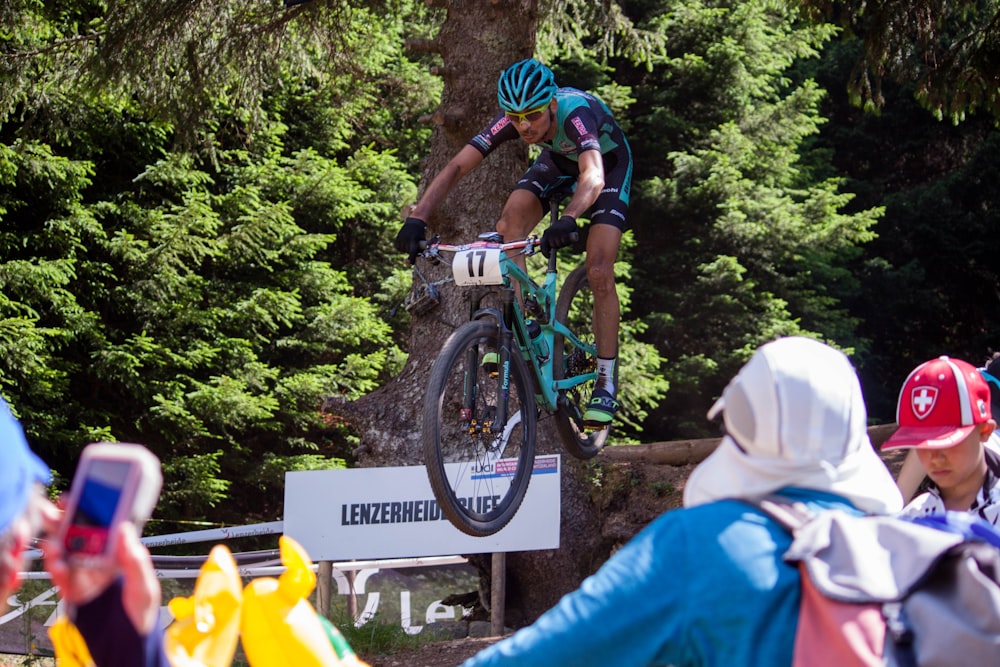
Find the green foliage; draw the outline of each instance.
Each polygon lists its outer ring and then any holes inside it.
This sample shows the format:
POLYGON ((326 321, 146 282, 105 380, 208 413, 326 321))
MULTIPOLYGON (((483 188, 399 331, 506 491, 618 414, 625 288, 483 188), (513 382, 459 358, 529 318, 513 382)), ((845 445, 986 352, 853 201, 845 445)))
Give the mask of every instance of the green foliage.
POLYGON ((858 39, 845 39, 830 45, 812 69, 818 81, 830 91, 824 114, 838 120, 823 127, 815 144, 827 152, 845 178, 844 189, 857 195, 850 208, 855 211, 878 204, 885 210, 874 229, 878 235, 852 263, 853 272, 863 284, 861 292, 848 301, 851 313, 859 322, 858 333, 871 344, 858 346, 855 358, 864 389, 871 421, 890 424, 895 418, 899 388, 913 366, 944 353, 979 364, 997 347, 997 299, 995 286, 1000 280, 1000 258, 992 241, 1000 231, 995 211, 998 205, 998 131, 991 117, 981 114, 958 125, 937 121, 915 100, 912 86, 898 86, 887 80, 884 86, 885 105, 879 114, 864 114, 852 105, 844 85, 864 46, 858 39))
POLYGON ((874 3, 863 0, 808 0, 797 4, 813 18, 836 20, 850 35, 859 37, 864 47, 849 77, 848 86, 852 102, 873 112, 885 107, 886 98, 883 83, 887 79, 912 85, 914 97, 939 120, 946 118, 957 124, 980 109, 1000 120, 1000 97, 997 86, 1000 64, 997 59, 997 45, 1000 41, 1000 4, 994 0, 961 0, 945 3, 934 0, 884 0, 874 3))
MULTIPOLYGON (((633 304, 636 289, 631 272, 632 261, 619 261, 615 263, 616 285, 622 314, 619 332, 619 366, 623 369, 619 378, 619 394, 622 398, 622 409, 616 417, 616 427, 612 434, 612 444, 620 444, 642 442, 644 425, 651 411, 657 407, 670 390, 670 381, 664 373, 665 360, 657 348, 642 338, 649 326, 644 321, 633 316, 633 304)), ((634 252, 634 240, 631 236, 623 237, 622 256, 630 259, 634 252)))
POLYGON ((664 497, 668 496, 674 492, 675 488, 671 482, 665 481, 660 481, 658 482, 652 482, 648 483, 649 488, 653 491, 656 496, 660 497, 664 497))
POLYGON ((226 499, 231 483, 219 478, 221 470, 219 460, 223 455, 222 450, 206 453, 175 457, 163 462, 163 470, 166 480, 184 480, 184 484, 167 483, 161 495, 158 514, 169 516, 187 517, 203 515, 207 509, 214 507, 226 499))
MULTIPOLYGON (((320 418, 319 407, 332 393, 354 398, 376 387, 390 358, 389 328, 324 255, 335 234, 310 233, 296 225, 292 185, 302 178, 300 157, 270 153, 258 165, 241 154, 219 153, 225 168, 213 174, 198 168, 192 155, 176 154, 151 166, 134 178, 135 187, 111 201, 82 204, 79 190, 68 217, 52 221, 35 218, 25 206, 7 205, 24 213, 6 216, 7 228, 19 228, 19 244, 31 251, 27 256, 8 234, 6 261, 0 267, 4 285, 5 331, 25 333, 4 341, 17 355, 6 355, 2 375, 5 391, 23 411, 36 436, 56 451, 74 451, 93 433, 148 443, 168 462, 164 504, 186 517, 196 516, 226 499, 231 479, 246 478, 260 463, 256 447, 285 454, 293 467, 316 466, 318 460, 298 458, 307 436, 326 433, 333 448, 346 440, 320 418), (30 415, 48 413, 45 403, 58 401, 80 415, 79 422, 36 423, 30 415), (41 253, 70 252, 64 257, 38 258, 41 253), (87 388, 76 395, 74 385, 87 388)), ((354 200, 373 200, 372 192, 334 161, 324 160, 325 185, 340 208, 309 219, 315 226, 332 230, 356 222, 354 200)), ((53 158, 44 166, 52 189, 71 189, 74 177, 84 186, 87 169, 56 169, 71 163, 53 158)), ((369 154, 356 161, 369 164, 364 177, 377 185, 386 181, 392 161, 377 161, 369 154)), ((17 177, 31 181, 42 168, 37 150, 15 164, 17 177)), ((280 494, 283 480, 271 474, 263 490, 280 494)), ((261 509, 274 514, 274 499, 261 509)))
POLYGON ((402 54, 403 37, 418 36, 432 26, 425 3, 402 0, 361 6, 337 0, 317 0, 292 8, 246 0, 210 4, 195 0, 111 0, 107 2, 45 3, 25 0, 0 6, 0 24, 6 28, 0 39, 0 122, 16 117, 42 117, 49 136, 55 131, 68 140, 79 130, 78 119, 62 115, 74 107, 85 115, 97 100, 113 114, 132 106, 176 129, 175 139, 211 150, 217 134, 265 129, 277 107, 293 99, 295 104, 279 111, 290 129, 290 145, 330 152, 374 142, 413 148, 425 134, 413 121, 437 100, 441 84, 402 54))
MULTIPOLYGON (((393 154, 361 143, 345 126, 316 128, 319 147, 289 149, 283 141, 295 124, 273 120, 236 142, 237 114, 215 109, 225 121, 208 156, 171 150, 169 133, 149 130, 166 126, 100 105, 101 114, 63 115, 62 122, 84 121, 80 134, 93 139, 59 147, 20 139, 0 147, 0 285, 0 387, 21 414, 40 453, 68 476, 81 445, 97 439, 138 441, 149 445, 164 460, 165 486, 159 516, 272 519, 279 514, 284 470, 343 466, 345 456, 356 443, 345 424, 325 419, 320 408, 330 396, 358 397, 378 386, 400 367, 402 354, 392 342, 394 334, 365 294, 377 294, 390 250, 385 240, 404 201, 413 199, 414 181, 393 154), (111 134, 121 146, 140 144, 150 163, 109 163, 99 146, 111 134)), ((310 89, 299 79, 298 93, 271 99, 274 114, 299 109, 298 102, 310 89)), ((371 100, 340 116, 344 123, 377 103, 371 100)))
POLYGON ((712 435, 703 416, 713 399, 756 346, 779 335, 809 335, 853 347, 857 323, 843 302, 861 288, 849 267, 862 245, 874 238, 871 229, 881 212, 876 208, 851 214, 842 212, 851 200, 836 178, 816 179, 813 159, 804 165, 801 156, 822 121, 817 110, 824 92, 810 79, 794 80, 792 68, 800 59, 813 56, 832 33, 831 27, 798 24, 795 13, 771 2, 722 3, 660 3, 648 20, 672 36, 666 56, 655 61, 652 73, 631 89, 635 99, 632 132, 655 138, 636 147, 637 175, 634 216, 638 247, 656 250, 637 254, 635 272, 649 306, 639 312, 649 327, 643 338, 667 353, 665 372, 672 389, 661 409, 646 424, 684 438, 712 435))
POLYGON ((560 57, 588 59, 593 58, 603 63, 612 58, 618 57, 649 66, 656 55, 662 54, 668 36, 666 32, 637 26, 622 7, 625 3, 603 2, 597 3, 586 0, 551 0, 540 4, 542 15, 539 27, 538 46, 539 55, 545 62, 560 57))

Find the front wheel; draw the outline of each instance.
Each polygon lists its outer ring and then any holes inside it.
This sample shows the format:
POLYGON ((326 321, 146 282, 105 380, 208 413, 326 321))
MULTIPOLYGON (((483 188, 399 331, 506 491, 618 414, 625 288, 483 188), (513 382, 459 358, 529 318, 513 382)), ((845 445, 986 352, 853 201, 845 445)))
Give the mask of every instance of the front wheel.
MULTIPOLYGON (((583 424, 583 417, 594 383, 588 382, 560 392, 556 414, 556 422, 559 434, 567 451, 577 459, 592 459, 603 448, 611 428, 593 431, 586 429, 583 424)), ((594 300, 590 289, 585 266, 581 264, 568 275, 559 293, 556 306, 556 319, 580 338, 582 342, 593 345, 592 321, 594 300)), ((562 336, 557 334, 554 340, 553 363, 553 376, 556 381, 596 370, 596 356, 574 346, 562 336)))
POLYGON ((444 515, 462 532, 475 536, 486 536, 497 532, 513 518, 523 499, 531 478, 535 452, 536 406, 526 364, 518 348, 503 356, 498 348, 499 328, 495 321, 482 320, 465 323, 449 337, 432 367, 425 400, 423 420, 423 445, 426 467, 432 489, 444 515), (498 363, 502 356, 509 358, 508 373, 498 363))

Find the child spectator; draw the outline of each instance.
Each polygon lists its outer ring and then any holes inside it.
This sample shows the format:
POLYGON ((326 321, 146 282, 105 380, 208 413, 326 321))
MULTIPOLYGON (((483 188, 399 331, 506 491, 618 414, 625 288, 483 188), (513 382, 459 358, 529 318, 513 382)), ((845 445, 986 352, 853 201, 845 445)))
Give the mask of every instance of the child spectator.
POLYGON ((930 479, 929 489, 909 502, 902 512, 908 516, 939 514, 949 510, 969 512, 996 526, 1000 517, 1000 454, 986 445, 997 426, 992 416, 990 387, 980 371, 965 361, 943 356, 923 363, 911 372, 903 385, 897 408, 898 430, 883 444, 882 449, 909 448, 914 450, 923 470, 930 479))

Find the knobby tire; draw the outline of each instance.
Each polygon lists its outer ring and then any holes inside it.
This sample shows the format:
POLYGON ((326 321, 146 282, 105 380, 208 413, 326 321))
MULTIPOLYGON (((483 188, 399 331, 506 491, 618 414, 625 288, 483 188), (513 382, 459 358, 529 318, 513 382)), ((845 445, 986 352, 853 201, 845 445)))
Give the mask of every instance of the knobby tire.
MULTIPOLYGON (((604 446, 610 432, 610 427, 590 432, 584 429, 583 418, 594 384, 589 381, 562 392, 555 416, 558 432, 566 450, 574 457, 585 460, 595 457, 604 446)), ((594 340, 592 332, 593 295, 590 289, 585 266, 581 265, 574 269, 567 277, 558 295, 556 306, 556 319, 565 325, 585 342, 593 344, 594 340)), ((593 370, 596 366, 596 356, 584 355, 583 351, 574 347, 562 336, 556 334, 553 344, 553 378, 559 380, 593 370)))
POLYGON ((425 464, 433 492, 444 515, 460 530, 472 536, 488 536, 502 529, 516 514, 530 482, 534 460, 537 413, 529 370, 516 345, 510 356, 508 410, 505 424, 494 423, 502 396, 503 371, 483 364, 485 353, 498 353, 498 324, 493 320, 475 320, 462 325, 446 341, 431 370, 425 402, 423 420, 423 444, 425 464))

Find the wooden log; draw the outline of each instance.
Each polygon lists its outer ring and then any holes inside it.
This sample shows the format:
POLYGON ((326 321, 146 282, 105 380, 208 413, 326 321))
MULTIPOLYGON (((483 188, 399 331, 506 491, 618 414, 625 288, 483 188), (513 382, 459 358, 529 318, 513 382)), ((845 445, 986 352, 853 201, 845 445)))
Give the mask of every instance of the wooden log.
MULTIPOLYGON (((674 441, 657 442, 634 445, 607 447, 599 454, 599 459, 612 463, 637 463, 679 466, 697 464, 709 456, 721 442, 721 438, 709 438, 674 441)), ((895 423, 868 427, 868 434, 873 446, 878 450, 897 428, 895 423)))
POLYGON ((659 442, 609 447, 603 449, 599 456, 603 460, 615 463, 640 462, 650 464, 681 466, 699 462, 708 456, 721 442, 720 438, 659 442))

